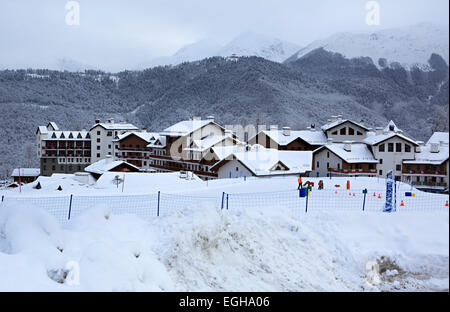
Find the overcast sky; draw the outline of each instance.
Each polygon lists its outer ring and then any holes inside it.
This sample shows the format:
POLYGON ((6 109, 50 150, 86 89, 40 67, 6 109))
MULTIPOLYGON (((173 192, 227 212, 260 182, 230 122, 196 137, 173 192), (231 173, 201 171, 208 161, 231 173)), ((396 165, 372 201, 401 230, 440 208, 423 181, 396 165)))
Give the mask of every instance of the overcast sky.
POLYGON ((303 46, 314 40, 326 37, 336 32, 348 31, 353 32, 364 32, 409 25, 424 22, 433 22, 448 25, 449 0, 378 0, 381 10, 379 26, 367 26, 366 21, 366 0, 177 0, 79 0, 80 10, 80 26, 70 26, 66 24, 66 0, 0 0, 0 68, 36 68, 48 66, 60 58, 68 58, 103 69, 114 71, 130 68, 159 56, 174 54, 182 46, 202 39, 211 38, 224 45, 240 33, 251 31, 290 41, 303 46))

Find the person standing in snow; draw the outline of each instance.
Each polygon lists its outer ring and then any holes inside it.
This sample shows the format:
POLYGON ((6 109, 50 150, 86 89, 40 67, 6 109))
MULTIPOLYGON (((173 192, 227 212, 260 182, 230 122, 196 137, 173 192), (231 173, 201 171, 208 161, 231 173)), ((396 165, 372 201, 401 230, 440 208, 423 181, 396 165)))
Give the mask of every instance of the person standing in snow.
POLYGON ((302 184, 302 180, 301 176, 299 176, 298 181, 298 189, 296 190, 300 190, 300 187, 301 189, 303 185, 302 184))

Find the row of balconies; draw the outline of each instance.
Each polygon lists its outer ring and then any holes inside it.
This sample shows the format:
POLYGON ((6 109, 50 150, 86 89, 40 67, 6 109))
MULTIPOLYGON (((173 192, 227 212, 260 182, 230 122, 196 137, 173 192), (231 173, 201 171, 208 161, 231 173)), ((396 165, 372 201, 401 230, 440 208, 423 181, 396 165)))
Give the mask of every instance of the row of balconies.
POLYGON ((86 149, 91 149, 91 146, 57 146, 59 147, 53 146, 45 146, 44 145, 43 150, 55 150, 64 149, 62 150, 71 149, 79 150, 86 149))
POLYGON ((439 182, 415 182, 414 185, 420 187, 420 186, 433 187, 447 187, 447 183, 439 182))
POLYGON ((328 171, 333 173, 350 174, 376 174, 378 170, 374 169, 340 169, 328 168, 328 171))
POLYGON ((417 170, 419 171, 413 170, 411 170, 407 171, 405 170, 401 173, 405 174, 418 175, 446 175, 446 172, 441 171, 425 170, 417 170))

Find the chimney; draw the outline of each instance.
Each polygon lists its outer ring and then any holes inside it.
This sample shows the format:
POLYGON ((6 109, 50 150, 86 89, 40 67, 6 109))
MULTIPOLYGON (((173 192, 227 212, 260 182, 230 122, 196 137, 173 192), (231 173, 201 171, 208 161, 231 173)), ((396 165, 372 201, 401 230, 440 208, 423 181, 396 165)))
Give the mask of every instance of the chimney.
POLYGON ((336 122, 338 120, 338 116, 331 116, 331 123, 336 122))
POLYGON ((338 115, 337 118, 338 121, 342 121, 342 117, 344 117, 342 115, 338 115))
POLYGON ((383 128, 381 127, 377 127, 376 130, 376 135, 380 135, 383 134, 383 128))
POLYGON ((112 124, 114 124, 114 119, 108 119, 107 123, 112 124))
POLYGON ((143 128, 142 127, 141 132, 146 133, 147 132, 147 128, 143 128))
POLYGON ((286 136, 290 136, 291 134, 291 128, 289 127, 283 127, 283 135, 286 136))
POLYGON ((439 153, 440 151, 440 147, 439 143, 431 143, 431 147, 430 149, 431 153, 439 153))
POLYGON ((99 118, 98 120, 97 118, 95 121, 95 124, 99 124, 100 122, 99 118))
POLYGON ((208 116, 207 115, 207 120, 214 121, 215 119, 216 118, 212 115, 208 116))
POLYGON ((327 141, 327 145, 332 145, 333 143, 333 139, 332 138, 328 138, 327 141))
POLYGON ((327 122, 328 126, 329 125, 332 123, 331 119, 328 119, 327 122))
POLYGON ((346 141, 342 142, 344 143, 344 150, 348 152, 351 152, 351 146, 352 142, 350 141, 346 141))
POLYGON ((416 147, 416 152, 419 153, 423 152, 422 151, 422 147, 424 146, 424 142, 422 141, 417 141, 415 142, 419 145, 416 147))
POLYGON ((311 131, 315 131, 316 129, 316 128, 315 124, 311 124, 310 129, 311 131))
POLYGON ((278 130, 278 126, 276 125, 270 125, 270 131, 277 131, 278 130))
POLYGON ((201 117, 197 116, 195 116, 191 119, 194 121, 201 121, 201 117))
POLYGON ((105 159, 105 163, 106 163, 108 164, 113 162, 113 158, 112 155, 106 155, 105 159))

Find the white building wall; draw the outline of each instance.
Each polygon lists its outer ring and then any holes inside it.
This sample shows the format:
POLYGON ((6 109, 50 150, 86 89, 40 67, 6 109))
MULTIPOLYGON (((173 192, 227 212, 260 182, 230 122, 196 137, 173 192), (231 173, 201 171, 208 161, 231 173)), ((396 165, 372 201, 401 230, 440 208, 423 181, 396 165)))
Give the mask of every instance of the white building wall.
POLYGON ((237 160, 230 160, 218 170, 218 178, 221 179, 233 178, 248 177, 253 176, 253 174, 237 160))
POLYGON ((91 162, 93 163, 105 158, 108 154, 109 155, 115 156, 115 146, 116 142, 113 141, 115 137, 128 132, 137 131, 133 130, 114 129, 112 126, 111 129, 106 129, 99 125, 93 127, 90 131, 91 141, 91 162), (108 132, 112 132, 112 136, 108 136, 108 132))
POLYGON ((388 172, 392 170, 396 176, 400 177, 402 174, 402 164, 403 160, 413 160, 415 157, 414 153, 415 147, 413 144, 398 137, 394 137, 372 147, 373 152, 374 156, 378 161, 377 168, 377 174, 382 177, 385 177, 388 172), (402 143, 402 152, 396 152, 396 143, 402 143), (393 142, 394 146, 394 152, 388 152, 388 144, 393 142), (405 144, 411 145, 411 152, 407 153, 405 151, 405 144), (385 151, 380 153, 379 148, 381 144, 385 144, 385 151), (397 165, 400 165, 399 170, 397 170, 397 165), (381 158, 383 163, 381 165, 380 163, 381 158))
POLYGON ((313 155, 314 169, 310 174, 311 177, 326 177, 328 173, 328 167, 336 169, 342 169, 342 160, 333 153, 326 148, 313 155), (319 166, 316 165, 319 163, 319 166))
POLYGON ((364 129, 352 123, 348 122, 346 122, 336 127, 326 131, 327 137, 329 139, 333 139, 333 142, 337 143, 341 143, 345 141, 362 142, 367 136, 367 131, 364 129), (346 130, 346 135, 340 135, 340 131, 344 128, 348 128, 346 130), (354 130, 354 135, 349 135, 349 128, 355 129, 354 130), (362 133, 362 135, 357 135, 358 131, 362 133), (333 134, 336 130, 337 131, 337 135, 333 135, 333 134))

